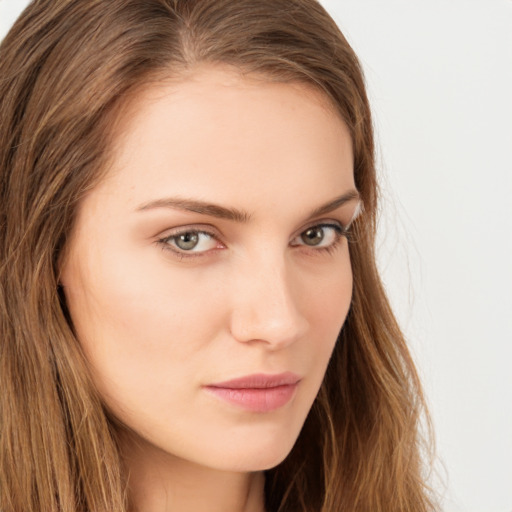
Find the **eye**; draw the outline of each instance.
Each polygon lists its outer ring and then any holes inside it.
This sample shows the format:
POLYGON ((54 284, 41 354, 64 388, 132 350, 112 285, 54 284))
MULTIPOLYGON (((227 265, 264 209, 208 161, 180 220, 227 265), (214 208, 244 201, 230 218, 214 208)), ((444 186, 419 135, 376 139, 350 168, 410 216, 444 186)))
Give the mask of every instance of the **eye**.
POLYGON ((335 224, 319 224, 321 225, 312 226, 305 230, 292 240, 291 245, 294 246, 307 246, 313 248, 327 248, 335 246, 344 233, 344 229, 342 226, 335 224))
POLYGON ((204 231, 192 230, 188 230, 173 234, 158 241, 169 249, 179 253, 202 253, 219 247, 219 241, 211 234, 204 231))

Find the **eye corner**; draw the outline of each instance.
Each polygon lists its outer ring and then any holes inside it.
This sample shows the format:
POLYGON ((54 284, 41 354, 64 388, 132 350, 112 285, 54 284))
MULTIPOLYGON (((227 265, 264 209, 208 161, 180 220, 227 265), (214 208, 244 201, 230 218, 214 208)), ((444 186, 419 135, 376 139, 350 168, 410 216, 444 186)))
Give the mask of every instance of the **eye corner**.
MULTIPOLYGON (((308 251, 316 253, 320 253, 323 251, 332 251, 338 246, 342 239, 347 236, 347 227, 339 221, 330 221, 318 222, 307 227, 291 239, 290 245, 294 248, 302 248, 308 251), (316 240, 319 243, 309 243, 303 236, 314 229, 317 233, 316 240), (326 230, 330 230, 330 232, 326 234, 326 230), (322 231, 321 236, 317 232, 322 231)), ((310 242, 315 242, 314 236, 310 238, 310 242)))
POLYGON ((219 237, 213 232, 195 227, 186 227, 182 228, 178 228, 170 232, 169 231, 163 236, 158 237, 155 243, 164 251, 181 260, 206 257, 211 254, 215 253, 226 248, 225 244, 221 241, 219 237), (180 246, 179 239, 184 238, 181 241, 184 245, 180 246), (206 237, 206 241, 200 239, 206 237), (201 246, 207 245, 206 248, 201 246))

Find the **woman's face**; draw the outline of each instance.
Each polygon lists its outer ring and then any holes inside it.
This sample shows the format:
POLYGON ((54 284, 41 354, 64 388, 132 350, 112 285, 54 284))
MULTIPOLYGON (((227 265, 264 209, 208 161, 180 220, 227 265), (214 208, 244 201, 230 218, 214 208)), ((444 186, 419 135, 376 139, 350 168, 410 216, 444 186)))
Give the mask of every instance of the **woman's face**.
POLYGON ((209 467, 235 471, 256 471, 277 465, 291 450, 317 393, 351 300, 352 278, 348 242, 343 232, 357 211, 358 202, 354 184, 351 142, 347 127, 320 94, 302 85, 273 83, 242 77, 225 68, 200 68, 186 82, 153 84, 130 104, 121 121, 114 150, 114 162, 105 179, 83 200, 62 267, 61 280, 76 333, 90 362, 97 387, 110 410, 144 442, 163 453, 209 467))

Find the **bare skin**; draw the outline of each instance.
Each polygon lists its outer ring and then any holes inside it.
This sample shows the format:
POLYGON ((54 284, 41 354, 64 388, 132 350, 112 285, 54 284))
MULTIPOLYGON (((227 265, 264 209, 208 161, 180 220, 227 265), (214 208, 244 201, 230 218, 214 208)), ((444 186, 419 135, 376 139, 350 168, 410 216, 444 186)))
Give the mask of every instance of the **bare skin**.
POLYGON ((154 446, 141 440, 125 444, 129 448, 130 484, 132 501, 138 505, 136 512, 151 511, 185 511, 189 510, 211 512, 264 512, 263 492, 264 488, 264 477, 262 472, 247 473, 219 471, 182 460, 177 460, 171 455, 155 448, 154 446))
POLYGON ((62 268, 62 283, 77 335, 92 366, 97 387, 112 413, 131 430, 121 446, 130 476, 130 497, 136 512, 263 512, 264 471, 279 464, 292 449, 320 386, 351 301, 352 281, 349 247, 345 232, 358 210, 358 195, 354 185, 351 140, 346 126, 321 94, 300 84, 281 84, 242 76, 226 67, 199 67, 183 82, 166 82, 148 87, 127 107, 115 145, 114 162, 105 179, 83 200, 62 268), (296 380, 269 388, 219 393, 219 383, 256 375, 265 379, 296 380))

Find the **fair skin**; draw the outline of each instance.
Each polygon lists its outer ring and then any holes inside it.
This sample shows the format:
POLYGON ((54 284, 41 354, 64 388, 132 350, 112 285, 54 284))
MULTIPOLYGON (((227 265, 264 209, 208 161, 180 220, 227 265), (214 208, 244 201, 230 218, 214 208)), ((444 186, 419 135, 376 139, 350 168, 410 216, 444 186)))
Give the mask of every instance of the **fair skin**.
POLYGON ((352 279, 348 241, 343 231, 357 213, 358 201, 354 183, 351 141, 346 126, 321 94, 301 84, 283 84, 243 76, 228 68, 202 66, 184 80, 154 84, 136 96, 124 113, 116 140, 112 165, 103 181, 84 198, 62 266, 61 281, 78 338, 91 365, 96 386, 112 413, 130 429, 123 437, 122 453, 130 474, 130 491, 135 510, 147 512, 263 512, 263 471, 280 463, 292 449, 317 393, 351 301, 352 279), (269 384, 269 389, 236 390, 227 398, 212 385, 256 374, 265 380, 284 375, 291 382, 269 384))

